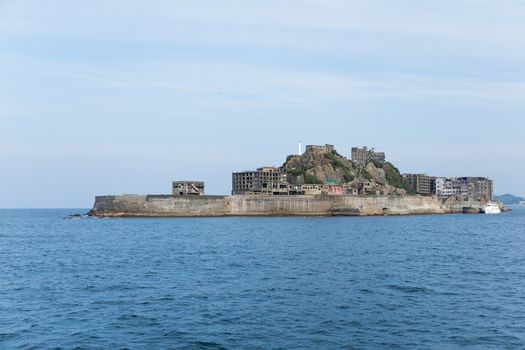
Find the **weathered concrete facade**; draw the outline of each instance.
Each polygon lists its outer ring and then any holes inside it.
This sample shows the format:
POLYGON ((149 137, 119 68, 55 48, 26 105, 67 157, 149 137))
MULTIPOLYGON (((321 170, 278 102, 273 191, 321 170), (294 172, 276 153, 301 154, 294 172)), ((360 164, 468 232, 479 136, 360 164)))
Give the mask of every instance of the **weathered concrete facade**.
POLYGON ((470 200, 460 197, 441 198, 434 196, 365 196, 331 195, 309 196, 305 195, 289 196, 242 195, 226 196, 182 196, 156 195, 132 196, 125 195, 121 196, 97 196, 91 214, 96 216, 119 217, 177 217, 200 216, 338 216, 399 215, 426 214, 462 213, 465 207, 479 209, 483 206, 483 202, 470 200))
POLYGON ((204 191, 205 185, 203 181, 172 181, 172 195, 176 196, 181 195, 179 196, 188 195, 204 195, 204 191))
POLYGON ((232 195, 253 194, 270 194, 274 195, 289 194, 289 184, 287 181, 287 174, 279 168, 275 167, 261 167, 254 171, 236 172, 232 173, 232 195))
POLYGON ((374 148, 370 149, 366 146, 361 149, 355 146, 351 150, 351 159, 362 166, 366 166, 369 161, 376 160, 383 162, 385 161, 385 152, 376 152, 374 148))
POLYGON ((439 196, 466 196, 481 200, 485 200, 489 201, 493 199, 493 180, 483 177, 453 177, 451 178, 439 177, 435 179, 435 194, 439 196))
POLYGON ((433 192, 433 190, 435 178, 426 174, 412 174, 406 173, 408 174, 403 174, 403 178, 409 183, 414 192, 424 195, 431 195, 433 192))

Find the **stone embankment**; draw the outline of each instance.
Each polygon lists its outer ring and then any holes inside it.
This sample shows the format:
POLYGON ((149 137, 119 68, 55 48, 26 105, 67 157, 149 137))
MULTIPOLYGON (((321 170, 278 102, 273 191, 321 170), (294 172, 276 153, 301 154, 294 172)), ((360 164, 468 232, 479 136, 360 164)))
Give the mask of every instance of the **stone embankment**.
POLYGON ((214 196, 128 195, 119 196, 97 196, 90 215, 105 217, 188 217, 211 216, 356 216, 389 215, 437 214, 456 213, 463 213, 465 208, 471 208, 479 211, 485 203, 461 197, 452 197, 445 199, 434 196, 336 196, 330 195, 308 196, 264 196, 256 195, 214 196))

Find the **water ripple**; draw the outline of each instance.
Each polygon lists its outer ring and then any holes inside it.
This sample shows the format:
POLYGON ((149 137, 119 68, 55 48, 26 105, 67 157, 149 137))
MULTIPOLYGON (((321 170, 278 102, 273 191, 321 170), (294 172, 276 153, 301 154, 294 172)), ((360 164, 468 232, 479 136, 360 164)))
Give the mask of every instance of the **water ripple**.
POLYGON ((459 215, 361 218, 233 218, 163 219, 61 220, 70 212, 60 210, 0 210, 0 348, 12 349, 267 349, 444 349, 457 348, 480 349, 525 349, 525 260, 524 209, 497 216, 473 216, 459 215))

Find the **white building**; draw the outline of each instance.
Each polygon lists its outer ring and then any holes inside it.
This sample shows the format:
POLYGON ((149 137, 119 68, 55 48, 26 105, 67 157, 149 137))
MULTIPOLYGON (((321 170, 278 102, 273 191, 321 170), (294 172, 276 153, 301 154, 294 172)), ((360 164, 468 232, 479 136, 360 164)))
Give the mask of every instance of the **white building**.
POLYGON ((447 179, 444 177, 436 177, 435 180, 435 194, 439 196, 450 196, 451 194, 451 192, 445 186, 447 182, 447 179))

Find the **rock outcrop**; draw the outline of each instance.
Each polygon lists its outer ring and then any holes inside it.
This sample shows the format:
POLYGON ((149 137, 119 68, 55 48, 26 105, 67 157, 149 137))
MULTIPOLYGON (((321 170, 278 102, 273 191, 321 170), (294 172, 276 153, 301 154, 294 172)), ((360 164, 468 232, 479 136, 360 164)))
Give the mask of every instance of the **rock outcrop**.
POLYGON ((330 145, 324 146, 307 146, 303 155, 292 155, 288 156, 286 161, 281 168, 287 172, 289 182, 293 184, 308 184, 325 183, 344 184, 351 188, 358 188, 362 183, 366 182, 369 190, 388 195, 391 194, 402 194, 411 193, 410 186, 402 177, 398 169, 392 164, 388 162, 372 161, 367 164, 363 167, 341 155, 330 145))

